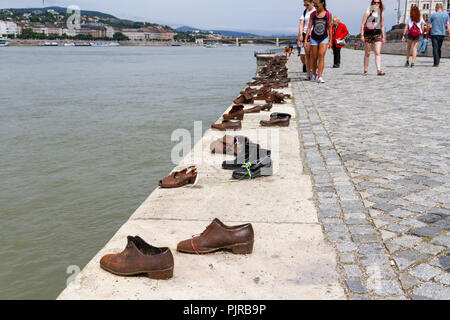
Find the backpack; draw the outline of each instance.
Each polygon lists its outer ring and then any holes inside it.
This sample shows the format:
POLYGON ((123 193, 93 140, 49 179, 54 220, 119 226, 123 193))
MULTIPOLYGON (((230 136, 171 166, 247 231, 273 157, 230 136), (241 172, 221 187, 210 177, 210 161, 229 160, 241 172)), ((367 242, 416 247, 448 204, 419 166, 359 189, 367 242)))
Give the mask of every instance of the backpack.
POLYGON ((409 37, 414 38, 420 37, 421 33, 420 29, 419 28, 416 23, 415 21, 413 25, 410 29, 409 28, 408 35, 409 37))

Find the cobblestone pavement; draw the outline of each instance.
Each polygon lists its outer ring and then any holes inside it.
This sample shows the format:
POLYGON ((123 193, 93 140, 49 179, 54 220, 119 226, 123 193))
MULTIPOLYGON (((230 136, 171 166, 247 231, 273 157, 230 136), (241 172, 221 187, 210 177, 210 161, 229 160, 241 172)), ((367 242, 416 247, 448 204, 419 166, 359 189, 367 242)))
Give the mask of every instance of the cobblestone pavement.
POLYGON ((337 251, 341 280, 349 299, 450 299, 450 183, 449 179, 450 159, 450 60, 444 60, 439 68, 431 68, 432 58, 418 58, 415 69, 402 67, 406 57, 383 55, 383 70, 388 74, 384 77, 375 76, 374 56, 370 60, 369 77, 362 77, 363 51, 343 50, 341 69, 332 69, 332 53, 328 52, 324 75, 325 85, 304 81, 306 75, 300 72, 299 57, 292 57, 289 64, 295 98, 300 117, 300 125, 306 160, 314 182, 316 199, 324 232, 337 251))

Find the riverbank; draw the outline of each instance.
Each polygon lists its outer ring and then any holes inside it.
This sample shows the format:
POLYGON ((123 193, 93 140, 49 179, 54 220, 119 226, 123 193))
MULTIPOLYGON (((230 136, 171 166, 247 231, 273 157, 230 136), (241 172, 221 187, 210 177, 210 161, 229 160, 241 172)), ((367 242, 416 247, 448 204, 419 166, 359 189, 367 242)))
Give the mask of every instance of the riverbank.
MULTIPOLYGON (((155 189, 147 199, 61 294, 57 299, 279 299, 345 299, 344 291, 338 280, 336 256, 333 248, 325 241, 314 200, 311 177, 304 169, 303 147, 299 132, 299 120, 294 99, 285 104, 275 104, 271 112, 287 112, 293 116, 289 127, 275 129, 261 128, 258 121, 269 119, 270 112, 245 115, 242 130, 232 133, 236 135, 243 135, 273 151, 276 170, 273 176, 248 181, 234 182, 230 180, 231 172, 220 168, 223 157, 211 154, 208 147, 211 142, 223 136, 224 132, 208 130, 174 171, 195 163, 198 169, 200 180, 198 186, 175 189, 155 189), (142 277, 119 277, 102 270, 98 263, 104 254, 118 252, 124 248, 127 235, 139 235, 154 246, 170 246, 175 260, 174 278, 166 281, 157 281, 142 277), (252 222, 255 232, 254 252, 250 255, 242 256, 221 252, 202 256, 181 254, 176 251, 176 246, 179 241, 201 232, 216 217, 231 225, 252 222)), ((293 95, 292 84, 288 87, 277 91, 293 95)), ((291 60, 288 65, 289 70, 294 69, 291 60)), ((289 77, 294 78, 299 75, 291 73, 289 77)))
MULTIPOLYGON (((98 43, 111 43, 116 41, 99 41, 69 40, 46 40, 14 39, 10 39, 10 46, 15 47, 27 47, 40 46, 46 42, 55 43, 59 46, 62 46, 66 43, 76 42, 85 43, 91 43, 89 42, 98 43)), ((158 41, 151 42, 137 41, 117 41, 122 46, 139 46, 162 47, 169 47, 173 45, 188 47, 194 47, 199 46, 195 43, 180 42, 158 41)))

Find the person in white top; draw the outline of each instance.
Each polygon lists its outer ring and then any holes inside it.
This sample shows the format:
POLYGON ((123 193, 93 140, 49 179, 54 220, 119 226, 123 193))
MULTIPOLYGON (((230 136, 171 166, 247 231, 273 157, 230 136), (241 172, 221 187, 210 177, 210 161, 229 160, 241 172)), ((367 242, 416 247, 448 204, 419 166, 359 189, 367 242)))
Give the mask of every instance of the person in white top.
POLYGON ((311 78, 311 74, 313 74, 311 69, 312 65, 311 61, 312 61, 309 39, 306 38, 306 30, 309 24, 311 14, 316 10, 313 3, 313 0, 304 0, 305 9, 300 19, 299 31, 298 35, 298 39, 297 43, 299 48, 303 47, 305 53, 301 57, 303 64, 306 66, 307 77, 309 81, 311 78))
POLYGON ((412 5, 410 12, 410 16, 406 18, 404 31, 403 33, 402 42, 405 42, 405 37, 407 33, 407 45, 406 60, 405 67, 410 67, 408 66, 414 67, 415 62, 417 57, 417 50, 421 36, 422 36, 423 32, 422 26, 426 24, 423 18, 419 9, 416 5, 412 5), (409 64, 410 52, 413 46, 413 56, 412 60, 411 65, 409 64))

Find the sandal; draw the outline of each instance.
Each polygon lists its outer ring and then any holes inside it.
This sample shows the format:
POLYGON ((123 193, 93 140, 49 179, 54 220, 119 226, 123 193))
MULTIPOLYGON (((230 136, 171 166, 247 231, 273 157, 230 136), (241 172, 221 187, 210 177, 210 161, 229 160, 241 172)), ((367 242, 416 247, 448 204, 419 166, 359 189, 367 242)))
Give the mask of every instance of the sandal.
POLYGON ((377 75, 379 76, 383 76, 387 73, 380 71, 382 70, 378 71, 377 70, 377 75))
POLYGON ((368 71, 364 71, 363 76, 368 76, 368 71))
POLYGON ((196 185, 198 181, 198 177, 197 170, 195 166, 191 166, 181 171, 171 173, 169 176, 159 181, 159 186, 162 188, 176 188, 184 186, 190 184, 196 185))

